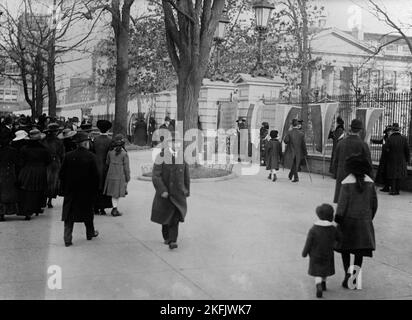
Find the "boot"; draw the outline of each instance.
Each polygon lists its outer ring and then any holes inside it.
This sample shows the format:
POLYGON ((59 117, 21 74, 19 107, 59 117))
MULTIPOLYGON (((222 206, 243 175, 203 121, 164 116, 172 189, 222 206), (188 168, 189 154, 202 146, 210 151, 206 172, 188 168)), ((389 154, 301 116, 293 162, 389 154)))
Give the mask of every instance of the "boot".
POLYGON ((178 246, 176 242, 170 242, 169 245, 169 249, 172 249, 170 250, 178 248, 178 246))
POLYGON ((100 215, 106 215, 106 211, 104 209, 100 209, 100 215))
POLYGON ((117 209, 118 208, 113 208, 111 212, 111 215, 115 217, 117 216, 121 216, 121 215, 117 209))
POLYGON ((385 185, 382 189, 379 190, 382 192, 390 192, 390 191, 389 187, 385 185))
POLYGON ((277 179, 277 178, 276 174, 273 174, 273 180, 271 181, 275 182, 277 179))
POLYGON ((268 179, 271 180, 272 179, 271 174, 269 174, 268 179))
POLYGON ((0 215, 0 222, 6 221, 5 220, 4 215, 0 215))
POLYGON ((326 281, 322 281, 321 286, 322 284, 322 290, 325 291, 327 290, 326 283, 326 281))
POLYGON ((323 292, 322 288, 322 284, 321 283, 317 283, 319 284, 316 284, 316 297, 318 298, 322 298, 323 292))

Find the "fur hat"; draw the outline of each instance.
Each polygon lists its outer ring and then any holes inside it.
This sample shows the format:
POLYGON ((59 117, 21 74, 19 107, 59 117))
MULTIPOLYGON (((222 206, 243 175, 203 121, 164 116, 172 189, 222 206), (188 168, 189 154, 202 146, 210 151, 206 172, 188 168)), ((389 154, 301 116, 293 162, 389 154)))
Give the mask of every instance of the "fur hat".
POLYGON ((270 132, 270 136, 273 140, 274 139, 278 137, 278 131, 276 130, 271 130, 270 132))
POLYGON ((353 154, 346 158, 345 163, 345 169, 349 174, 360 175, 370 175, 372 169, 371 165, 365 156, 361 154, 353 154))
POLYGON ((353 131, 356 132, 361 131, 359 130, 363 129, 363 124, 361 120, 357 119, 353 119, 350 126, 353 131))
POLYGON ((325 204, 325 203, 316 208, 316 213, 320 220, 326 220, 332 222, 333 220, 334 215, 334 211, 333 207, 329 204, 325 204))
POLYGON ((112 125, 113 124, 109 121, 107 120, 98 120, 96 124, 97 128, 103 133, 107 133, 106 132, 111 129, 112 125))

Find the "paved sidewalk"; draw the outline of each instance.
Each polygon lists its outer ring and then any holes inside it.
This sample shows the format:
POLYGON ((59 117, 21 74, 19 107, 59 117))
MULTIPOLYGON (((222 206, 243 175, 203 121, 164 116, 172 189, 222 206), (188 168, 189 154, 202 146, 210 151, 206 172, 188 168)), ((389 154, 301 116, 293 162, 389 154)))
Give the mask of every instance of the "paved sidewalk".
MULTIPOLYGON (((172 252, 163 244, 159 225, 150 222, 150 213, 154 191, 152 183, 133 179, 129 186, 129 196, 119 204, 123 217, 95 216, 95 224, 100 236, 92 241, 86 241, 84 225, 75 224, 73 247, 66 248, 62 240, 63 225, 60 220, 62 199, 57 200, 54 208, 28 222, 19 217, 8 217, 8 221, 0 224, 0 299, 315 299, 313 279, 307 275, 308 260, 300 257, 308 229, 315 219, 315 207, 322 202, 331 202, 334 190, 334 180, 314 174, 312 185, 307 174, 302 173, 300 183, 294 184, 288 180, 286 171, 281 171, 277 183, 270 182, 264 169, 256 176, 241 176, 232 180, 210 183, 193 183, 188 205, 189 210, 186 222, 181 224, 178 249, 172 252), (62 267, 62 290, 49 290, 47 270, 52 264, 62 267)), ((357 291, 344 290, 340 286, 343 276, 341 259, 337 254, 335 261, 337 274, 328 281, 328 291, 324 295, 325 299, 412 299, 412 194, 403 193, 399 198, 379 193, 379 207, 375 222, 377 249, 374 259, 365 259, 363 275, 363 290, 357 291)), ((140 164, 150 162, 151 155, 149 151, 130 152, 133 176, 137 177, 140 164)))

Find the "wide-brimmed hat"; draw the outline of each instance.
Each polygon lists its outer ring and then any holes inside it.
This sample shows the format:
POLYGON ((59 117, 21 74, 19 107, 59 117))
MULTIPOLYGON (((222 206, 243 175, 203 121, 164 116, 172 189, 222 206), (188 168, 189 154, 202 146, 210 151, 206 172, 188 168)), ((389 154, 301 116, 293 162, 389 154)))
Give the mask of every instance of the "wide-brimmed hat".
POLYGON ((97 128, 103 133, 107 133, 106 132, 111 129, 112 125, 113 124, 109 121, 107 120, 98 120, 96 124, 97 128))
POLYGON ((40 130, 36 128, 29 131, 28 137, 25 139, 34 140, 42 140, 46 135, 40 131, 40 130))
POLYGON ((19 130, 15 132, 15 139, 14 137, 13 141, 19 141, 27 138, 28 137, 28 133, 24 130, 19 130))
POLYGON ((50 123, 47 125, 47 129, 44 130, 44 132, 57 132, 62 129, 59 125, 58 123, 50 123))
POLYGON ((80 143, 86 141, 90 141, 90 138, 87 132, 82 131, 78 131, 74 136, 73 141, 76 143, 80 143))
POLYGON ((363 124, 361 120, 357 119, 353 119, 350 125, 351 129, 358 130, 364 129, 363 128, 363 124))
POLYGON ((333 207, 329 204, 325 204, 325 203, 316 208, 316 213, 320 220, 326 220, 332 222, 333 220, 333 215, 334 211, 333 207))
POLYGON ((67 128, 63 130, 62 133, 61 133, 57 136, 59 139, 63 139, 70 138, 76 135, 76 131, 71 130, 70 128, 67 128))
POLYGON ((74 117, 70 120, 73 122, 79 122, 79 118, 78 117, 74 117))
POLYGON ((344 166, 345 166, 345 171, 349 173, 349 174, 360 175, 370 175, 372 169, 371 165, 365 155, 359 154, 353 154, 346 158, 344 166))
POLYGON ((393 123, 391 127, 391 130, 394 131, 400 131, 400 127, 398 123, 393 123))

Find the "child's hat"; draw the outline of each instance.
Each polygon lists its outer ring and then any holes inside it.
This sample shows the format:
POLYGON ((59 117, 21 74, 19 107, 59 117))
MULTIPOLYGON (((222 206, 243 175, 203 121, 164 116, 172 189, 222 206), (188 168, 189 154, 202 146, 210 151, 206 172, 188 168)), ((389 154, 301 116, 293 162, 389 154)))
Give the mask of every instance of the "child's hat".
POLYGON ((333 221, 333 216, 334 210, 332 206, 328 204, 322 204, 316 208, 316 213, 320 220, 327 220, 331 222, 333 221))

